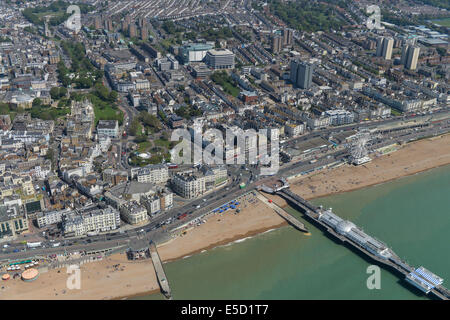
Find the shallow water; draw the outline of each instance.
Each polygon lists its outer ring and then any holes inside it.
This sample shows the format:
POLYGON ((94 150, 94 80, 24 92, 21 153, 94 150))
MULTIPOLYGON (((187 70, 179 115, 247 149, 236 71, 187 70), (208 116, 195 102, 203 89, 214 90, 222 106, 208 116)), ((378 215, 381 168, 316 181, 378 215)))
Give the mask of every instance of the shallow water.
MULTIPOLYGON (((368 290, 366 283, 368 276, 367 269, 372 263, 330 238, 303 218, 300 213, 288 207, 289 212, 296 214, 312 233, 308 236, 288 226, 197 254, 187 258, 165 264, 165 269, 171 286, 174 299, 428 299, 389 271, 381 269, 381 289, 368 290)), ((450 165, 384 184, 338 195, 315 199, 314 204, 332 208, 335 213, 352 221, 370 234, 385 242, 401 257, 414 266, 422 265, 444 279, 444 285, 450 288, 450 165)), ((135 298, 140 299, 163 299, 162 295, 155 294, 135 298)))

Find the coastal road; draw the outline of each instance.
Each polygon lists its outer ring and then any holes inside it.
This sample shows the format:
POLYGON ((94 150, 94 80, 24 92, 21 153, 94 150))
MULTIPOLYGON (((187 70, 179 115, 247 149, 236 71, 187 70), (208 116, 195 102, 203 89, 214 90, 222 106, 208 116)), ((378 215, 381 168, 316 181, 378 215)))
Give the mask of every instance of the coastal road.
MULTIPOLYGON (((104 247, 111 246, 116 243, 123 244, 139 235, 140 229, 150 239, 156 242, 160 239, 167 235, 167 231, 161 229, 168 228, 172 229, 200 217, 204 214, 243 194, 252 190, 260 179, 257 175, 258 166, 253 166, 247 165, 247 170, 243 169, 238 166, 231 166, 230 173, 236 174, 229 185, 213 193, 208 194, 181 207, 174 208, 165 213, 158 215, 151 219, 150 223, 143 227, 121 233, 117 232, 109 234, 80 239, 73 239, 66 240, 66 244, 60 244, 63 247, 34 249, 13 253, 7 250, 0 255, 0 259, 16 259, 23 258, 37 254, 43 254, 60 253, 66 250, 73 251, 89 248, 104 247), (188 213, 188 217, 183 220, 177 220, 177 217, 183 213, 188 213), (241 182, 247 183, 247 187, 243 189, 238 188, 241 182)), ((405 132, 398 132, 387 139, 385 138, 376 143, 372 148, 377 148, 397 142, 405 142, 418 139, 423 137, 439 135, 450 131, 450 125, 447 121, 418 130, 405 130, 405 132), (395 136, 395 140, 390 138, 395 136)), ((329 153, 317 159, 317 162, 311 164, 307 161, 301 161, 281 166, 279 171, 276 176, 288 176, 299 172, 311 170, 315 168, 323 166, 333 162, 345 160, 348 154, 345 150, 339 150, 333 153, 329 153)))

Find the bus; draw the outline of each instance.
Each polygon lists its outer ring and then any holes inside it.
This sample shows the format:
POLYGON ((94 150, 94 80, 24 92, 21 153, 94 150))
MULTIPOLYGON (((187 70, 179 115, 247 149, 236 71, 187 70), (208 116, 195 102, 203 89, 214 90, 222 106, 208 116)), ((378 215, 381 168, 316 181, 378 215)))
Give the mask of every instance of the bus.
POLYGON ((30 248, 34 248, 39 247, 41 246, 41 242, 27 242, 27 247, 30 248))

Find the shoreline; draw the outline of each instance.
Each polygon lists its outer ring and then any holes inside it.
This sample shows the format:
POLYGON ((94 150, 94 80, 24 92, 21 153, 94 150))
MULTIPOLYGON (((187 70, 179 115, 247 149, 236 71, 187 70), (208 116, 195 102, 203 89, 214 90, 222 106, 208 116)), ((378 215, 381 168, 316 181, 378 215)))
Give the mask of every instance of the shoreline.
MULTIPOLYGON (((296 178, 289 180, 291 190, 296 193, 301 194, 304 199, 308 200, 355 191, 361 189, 378 185, 421 173, 429 170, 450 165, 450 134, 440 136, 416 141, 404 145, 394 152, 376 157, 370 162, 360 166, 346 165, 336 168, 322 170, 314 174, 296 178)), ((272 195, 273 199, 283 200, 280 198, 272 195)), ((285 201, 278 201, 285 205, 285 201)))
MULTIPOLYGON (((231 244, 236 241, 260 235, 272 230, 274 231, 285 226, 290 225, 286 222, 279 223, 280 224, 259 229, 250 231, 245 234, 243 234, 214 243, 213 243, 202 249, 198 249, 191 252, 186 253, 181 256, 166 260, 162 261, 163 264, 172 262, 187 258, 197 254, 212 250, 223 246, 231 244)), ((124 296, 111 299, 114 300, 125 300, 161 293, 159 289, 158 289, 147 292, 138 293, 128 296, 124 296)))
MULTIPOLYGON (((386 178, 382 178, 370 183, 363 183, 359 185, 345 188, 338 191, 330 190, 320 194, 311 193, 303 198, 308 200, 346 193, 387 183, 407 177, 423 173, 431 170, 450 165, 450 157, 442 163, 433 163, 424 167, 411 170, 412 171, 403 171, 397 176, 386 178)), ((431 138, 423 139, 406 144, 394 152, 374 158, 369 164, 358 166, 361 168, 373 167, 375 162, 376 170, 381 170, 376 164, 382 160, 399 158, 404 153, 411 153, 411 148, 426 144, 437 144, 441 139, 450 140, 450 135, 446 134, 441 136, 431 138)), ((226 239, 214 244, 210 244, 202 249, 198 249, 188 253, 163 262, 170 262, 208 250, 223 245, 228 244, 240 239, 250 236, 254 236, 260 234, 266 230, 273 229, 277 229, 284 225, 287 225, 287 221, 278 226, 267 227, 260 231, 256 230, 251 231, 246 234, 226 239)), ((322 170, 314 174, 303 177, 293 178, 291 183, 294 185, 298 184, 307 179, 319 176, 323 176, 329 172, 337 172, 342 168, 346 171, 351 171, 357 168, 357 166, 349 165, 344 166, 344 167, 322 170)), ((281 207, 283 208, 289 205, 280 197, 273 195, 268 196, 281 207)), ((401 170, 402 165, 394 164, 393 167, 401 170)), ((445 157, 450 155, 444 151, 445 157)), ((429 158, 425 155, 424 159, 429 158)))
MULTIPOLYGON (((322 170, 313 174, 295 178, 289 181, 292 191, 301 195, 307 200, 350 192, 386 183, 441 167, 450 165, 450 134, 421 140, 402 145, 397 151, 374 158, 371 162, 360 166, 347 165, 336 168, 322 170)), ((275 230, 289 224, 264 202, 249 194, 248 199, 242 201, 240 213, 236 214, 229 212, 221 214, 215 214, 207 218, 205 223, 178 231, 172 239, 157 247, 163 264, 181 259, 219 247, 231 244, 236 241, 261 234, 270 230, 275 230)), ((92 275, 99 272, 108 272, 108 264, 120 262, 133 271, 109 280, 96 276, 89 281, 89 287, 102 286, 101 290, 89 288, 84 292, 75 293, 67 292, 63 298, 60 294, 56 299, 103 299, 120 300, 152 295, 160 292, 153 266, 150 259, 137 264, 123 260, 123 253, 108 257, 106 262, 83 264, 92 275), (124 282, 129 283, 117 297, 110 296, 110 292, 119 291, 124 286, 124 282), (145 281, 137 278, 145 276, 145 281), (134 287, 136 291, 130 289, 134 287)), ((28 283, 7 281, 4 285, 9 287, 11 283, 19 288, 11 288, 13 292, 0 290, 9 299, 27 299, 27 297, 43 299, 55 299, 51 287, 47 290, 28 283), (32 285, 36 289, 33 293, 32 285)), ((51 278, 47 273, 41 274, 45 279, 54 278, 48 285, 57 287, 59 292, 63 288, 60 283, 55 283, 55 276, 56 270, 52 270, 51 278)), ((285 200, 275 195, 266 195, 283 209, 287 204, 285 200)))
POLYGON ((377 182, 358 187, 356 187, 352 189, 348 189, 343 191, 333 192, 326 194, 310 197, 305 197, 305 200, 312 200, 330 196, 338 195, 363 189, 376 186, 395 181, 408 177, 427 172, 428 171, 436 169, 447 166, 450 166, 450 162, 446 164, 442 164, 435 167, 433 167, 425 169, 415 172, 408 173, 402 176, 393 178, 379 182, 377 182))
MULTIPOLYGON (((269 230, 277 230, 282 227, 289 225, 286 221, 280 224, 256 230, 250 231, 246 234, 226 239, 216 243, 213 243, 202 249, 198 249, 168 260, 164 260, 163 264, 172 262, 214 249, 234 242, 249 237, 257 236, 262 234, 269 230)), ((436 167, 431 168, 422 170, 414 173, 411 173, 401 177, 395 178, 381 182, 363 186, 359 187, 349 190, 312 197, 306 200, 318 199, 329 196, 341 194, 354 191, 359 190, 370 187, 387 183, 407 177, 426 172, 435 169, 442 167, 449 166, 450 164, 443 164, 436 167)), ((123 299, 131 299, 136 297, 140 297, 160 293, 160 290, 155 290, 151 292, 146 292, 134 294, 131 296, 120 297, 123 299)), ((279 207, 285 208, 290 205, 284 204, 279 207)), ((312 235, 309 233, 305 233, 305 235, 312 235)), ((115 298, 114 301, 121 298, 115 298)))
POLYGON ((132 299, 136 297, 139 297, 151 295, 161 293, 160 289, 155 289, 147 292, 138 293, 127 296, 120 296, 110 299, 111 300, 127 300, 132 299))
POLYGON ((269 226, 262 228, 248 231, 246 234, 242 234, 232 237, 210 244, 206 247, 189 252, 180 256, 165 260, 162 260, 163 264, 168 263, 175 261, 192 256, 196 254, 201 253, 205 251, 209 251, 214 249, 220 247, 227 245, 236 241, 262 234, 270 230, 274 230, 288 225, 288 222, 283 222, 277 225, 269 226))

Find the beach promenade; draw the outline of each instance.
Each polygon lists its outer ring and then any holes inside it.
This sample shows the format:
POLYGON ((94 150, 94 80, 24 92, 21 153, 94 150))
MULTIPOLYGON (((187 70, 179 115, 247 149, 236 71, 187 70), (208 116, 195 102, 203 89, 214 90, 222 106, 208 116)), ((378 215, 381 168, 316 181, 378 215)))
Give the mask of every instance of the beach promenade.
MULTIPOLYGON (((17 279, 3 282, 0 291, 0 299, 111 299, 160 291, 154 269, 150 261, 127 261, 125 254, 117 253, 100 261, 82 265, 82 290, 67 290, 66 285, 67 275, 65 269, 54 270, 41 274, 37 280, 29 284, 17 279), (112 266, 120 264, 118 269, 112 266)), ((346 165, 289 181, 292 191, 306 199, 310 199, 336 193, 349 191, 377 184, 437 167, 450 164, 450 134, 446 136, 422 140, 405 145, 396 152, 376 158, 371 162, 358 167, 346 165)), ((252 196, 242 203, 241 210, 238 214, 230 213, 211 215, 205 223, 182 232, 168 242, 157 247, 162 262, 175 260, 272 229, 287 225, 286 221, 265 203, 252 196)), ((266 195, 281 207, 286 206, 286 202, 278 196, 266 195)))

